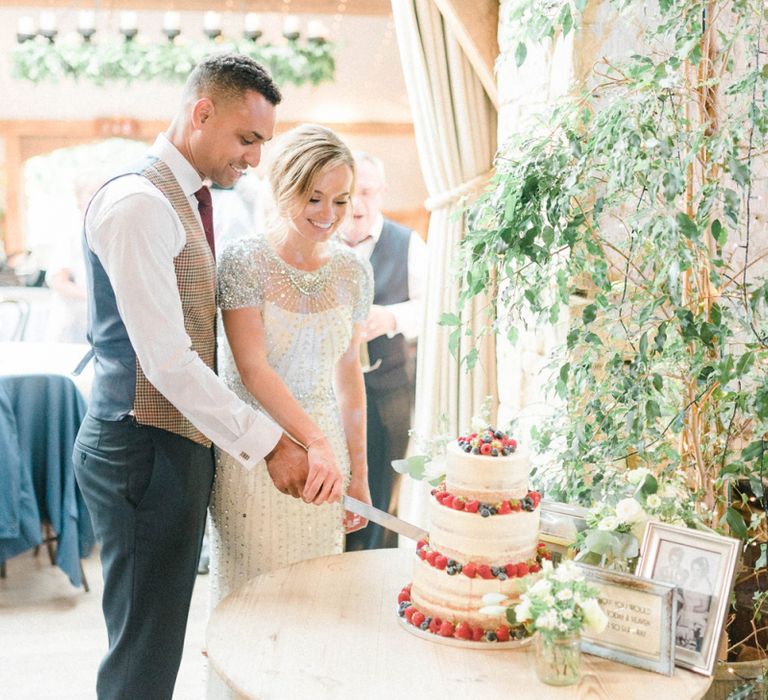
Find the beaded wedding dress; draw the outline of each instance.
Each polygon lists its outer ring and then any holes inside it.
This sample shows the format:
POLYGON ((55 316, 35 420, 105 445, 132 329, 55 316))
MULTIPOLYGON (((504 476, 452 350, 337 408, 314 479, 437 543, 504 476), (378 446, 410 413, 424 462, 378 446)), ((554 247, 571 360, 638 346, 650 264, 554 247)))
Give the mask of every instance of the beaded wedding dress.
MULTIPOLYGON (((349 458, 342 420, 333 389, 334 366, 349 346, 353 325, 366 319, 374 295, 371 267, 343 245, 331 242, 329 261, 313 273, 300 270, 282 260, 264 237, 238 240, 221 255, 218 274, 220 306, 222 310, 253 307, 262 312, 268 362, 330 442, 346 481, 349 475, 349 458)), ((263 462, 249 471, 224 452, 218 451, 216 474, 210 505, 210 591, 211 611, 221 599, 258 574, 306 559, 343 552, 344 540, 342 504, 315 506, 281 493, 275 487, 263 462)), ((241 382, 227 342, 223 342, 219 354, 219 374, 243 400, 257 408, 261 408, 241 382)), ((208 698, 232 697, 213 671, 209 673, 208 698)))

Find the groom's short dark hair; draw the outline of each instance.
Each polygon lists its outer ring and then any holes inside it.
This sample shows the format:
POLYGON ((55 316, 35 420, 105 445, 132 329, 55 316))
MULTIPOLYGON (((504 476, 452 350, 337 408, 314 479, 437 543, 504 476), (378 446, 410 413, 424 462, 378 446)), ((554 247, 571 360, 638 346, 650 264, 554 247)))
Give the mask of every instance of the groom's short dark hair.
POLYGON ((211 56, 200 62, 193 70, 187 80, 184 91, 184 102, 190 102, 205 96, 227 99, 242 97, 248 90, 257 92, 273 105, 278 105, 282 99, 282 95, 267 70, 260 64, 248 56, 230 53, 211 56))

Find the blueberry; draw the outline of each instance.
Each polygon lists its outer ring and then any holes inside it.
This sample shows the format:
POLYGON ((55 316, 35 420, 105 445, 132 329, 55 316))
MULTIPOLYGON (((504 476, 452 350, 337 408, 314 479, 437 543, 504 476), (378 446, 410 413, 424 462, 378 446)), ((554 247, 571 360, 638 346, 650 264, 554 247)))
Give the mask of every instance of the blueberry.
POLYGON ((471 444, 468 443, 464 445, 462 449, 467 453, 468 453, 472 452, 472 448, 471 444))
POLYGON ((488 630, 485 634, 485 639, 490 642, 492 642, 497 641, 497 637, 496 633, 492 630, 488 630))
POLYGON ((531 513, 534 509, 534 505, 532 499, 527 496, 521 500, 521 505, 522 509, 531 513))
POLYGON ((491 511, 486 508, 480 508, 479 511, 482 517, 488 517, 492 514, 489 512, 491 511))
POLYGON ((508 579, 508 577, 505 571, 500 571, 500 572, 497 577, 500 581, 503 581, 508 579))
POLYGON ((497 430, 494 434, 494 437, 497 439, 503 439, 504 435, 504 434, 501 430, 497 430))
POLYGON ((489 510, 491 515, 494 515, 498 513, 498 509, 494 506, 490 506, 489 510))
POLYGON ((455 567, 448 566, 450 567, 446 567, 446 572, 447 574, 452 576, 457 574, 458 573, 455 567))
POLYGON ((398 613, 400 617, 404 617, 404 613, 407 608, 411 607, 411 603, 407 601, 402 601, 399 606, 398 613))
POLYGON ((426 631, 427 631, 432 620, 432 618, 430 617, 426 617, 422 623, 421 622, 420 629, 426 631))
POLYGON ((476 455, 481 453, 479 447, 476 447, 472 449, 472 454, 476 454, 476 455))
POLYGON ((491 456, 495 457, 499 456, 499 454, 498 449, 494 448, 491 451, 491 456))
POLYGON ((506 447, 502 448, 502 454, 503 456, 507 456, 510 454, 510 450, 506 447))
POLYGON ((492 566, 491 569, 491 571, 494 577, 498 577, 499 574, 501 570, 500 567, 492 566))
POLYGON ((491 443, 492 441, 492 437, 488 435, 485 435, 483 438, 483 443, 491 443))

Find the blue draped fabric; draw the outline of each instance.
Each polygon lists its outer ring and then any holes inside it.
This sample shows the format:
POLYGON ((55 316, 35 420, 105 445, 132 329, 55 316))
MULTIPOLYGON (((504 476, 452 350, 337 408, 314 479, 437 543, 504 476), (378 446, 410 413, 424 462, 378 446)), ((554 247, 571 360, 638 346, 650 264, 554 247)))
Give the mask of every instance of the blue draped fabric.
POLYGON ((0 376, 0 496, 0 562, 40 544, 40 520, 47 520, 57 536, 57 564, 67 575, 74 586, 82 585, 80 559, 89 555, 94 545, 94 536, 88 512, 75 480, 72 459, 72 451, 77 432, 86 412, 85 400, 69 378, 59 375, 0 376))

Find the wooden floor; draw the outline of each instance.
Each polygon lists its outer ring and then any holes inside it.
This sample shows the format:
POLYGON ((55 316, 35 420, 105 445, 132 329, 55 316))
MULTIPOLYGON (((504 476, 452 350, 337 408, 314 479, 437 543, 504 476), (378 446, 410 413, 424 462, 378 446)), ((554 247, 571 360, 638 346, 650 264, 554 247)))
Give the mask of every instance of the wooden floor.
MULTIPOLYGON (((95 554, 82 563, 92 590, 88 593, 74 588, 60 569, 52 566, 42 548, 37 558, 30 551, 7 561, 7 577, 0 580, 0 696, 3 700, 86 699, 95 698, 95 675, 98 664, 106 648, 106 634, 100 608, 102 586, 100 565, 95 554)), ((205 658, 201 653, 204 643, 208 601, 208 576, 197 576, 191 608, 184 653, 174 696, 177 700, 198 700, 204 697, 205 679, 205 658)))

